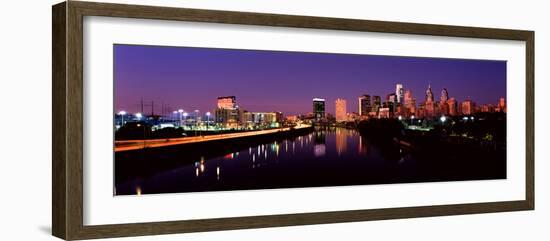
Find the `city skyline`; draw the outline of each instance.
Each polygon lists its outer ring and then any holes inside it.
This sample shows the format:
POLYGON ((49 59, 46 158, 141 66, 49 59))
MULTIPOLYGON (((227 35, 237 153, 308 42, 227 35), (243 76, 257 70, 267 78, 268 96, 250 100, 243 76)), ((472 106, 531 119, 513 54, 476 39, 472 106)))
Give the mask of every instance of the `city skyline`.
POLYGON ((115 111, 141 112, 141 98, 148 103, 156 102, 155 109, 159 110, 165 106, 170 106, 168 111, 183 108, 190 112, 197 108, 203 112, 212 111, 216 108, 216 97, 221 96, 236 96, 240 106, 247 111, 279 111, 287 115, 305 114, 311 112, 311 98, 326 98, 326 112, 335 115, 335 100, 342 99, 347 100, 346 108, 349 113, 358 111, 357 98, 362 95, 380 96, 383 102, 387 94, 395 93, 396 84, 403 84, 403 90, 411 90, 418 104, 424 101, 424 96, 427 86, 431 86, 435 99, 439 100, 439 93, 445 88, 448 92, 448 97, 454 97, 459 103, 469 98, 479 104, 491 104, 496 105, 501 97, 506 97, 506 61, 425 58, 363 55, 246 50, 214 49, 200 48, 115 45, 115 111), (389 80, 392 79, 405 79, 409 76, 410 81, 389 80))

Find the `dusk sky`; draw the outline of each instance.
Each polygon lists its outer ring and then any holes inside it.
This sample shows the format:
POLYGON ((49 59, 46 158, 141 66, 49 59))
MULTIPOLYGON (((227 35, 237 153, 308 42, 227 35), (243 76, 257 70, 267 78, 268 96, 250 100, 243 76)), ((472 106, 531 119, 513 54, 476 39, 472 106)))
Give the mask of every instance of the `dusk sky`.
MULTIPOLYGON (((155 114, 160 114, 162 102, 168 107, 170 112, 180 108, 189 112, 198 108, 202 113, 215 110, 217 96, 236 96, 237 104, 245 110, 262 112, 281 111, 286 115, 304 114, 312 111, 312 97, 326 98, 326 112, 334 114, 334 101, 338 98, 347 99, 347 112, 358 112, 357 97, 364 94, 379 95, 384 100, 387 94, 395 92, 395 84, 402 83, 404 90, 410 89, 417 100, 417 105, 424 101, 427 85, 431 84, 435 99, 439 100, 442 88, 447 88, 450 97, 454 97, 460 102, 469 97, 478 104, 497 103, 500 97, 506 97, 506 61, 474 60, 362 55, 249 50, 121 45, 114 45, 115 112, 122 110, 132 113, 140 112, 140 99, 148 103, 155 101, 155 114)), ((150 114, 151 107, 147 106, 144 110, 145 114, 150 114)))

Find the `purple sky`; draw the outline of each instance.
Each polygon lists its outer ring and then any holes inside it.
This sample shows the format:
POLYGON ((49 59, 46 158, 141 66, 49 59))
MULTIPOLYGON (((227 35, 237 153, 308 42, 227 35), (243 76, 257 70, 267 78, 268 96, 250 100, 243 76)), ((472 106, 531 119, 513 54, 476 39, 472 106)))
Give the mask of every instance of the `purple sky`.
MULTIPOLYGON (((384 100, 387 94, 395 92, 395 83, 402 83, 405 90, 410 88, 418 103, 423 102, 427 85, 431 84, 435 99, 439 99, 442 88, 447 88, 449 96, 461 101, 469 97, 478 104, 497 103, 499 97, 506 97, 506 61, 498 61, 407 57, 294 52, 176 47, 114 45, 115 111, 125 110, 131 113, 139 112, 141 98, 148 103, 155 101, 155 114, 160 113, 162 104, 169 107, 169 111, 181 108, 187 111, 198 109, 203 113, 214 110, 217 96, 236 95, 238 105, 248 111, 282 111, 285 115, 302 114, 312 111, 312 98, 318 97, 327 99, 327 113, 334 113, 334 101, 338 98, 347 99, 347 112, 357 112, 357 97, 363 94, 378 95, 384 100)), ((151 106, 146 106, 143 111, 149 115, 151 106)))

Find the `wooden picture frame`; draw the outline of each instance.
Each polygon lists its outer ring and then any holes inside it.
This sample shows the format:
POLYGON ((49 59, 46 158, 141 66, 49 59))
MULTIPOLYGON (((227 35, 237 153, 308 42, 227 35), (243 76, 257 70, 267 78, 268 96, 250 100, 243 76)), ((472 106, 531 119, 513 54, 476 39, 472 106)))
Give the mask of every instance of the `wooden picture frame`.
POLYGON ((52 6, 53 39, 52 44, 53 115, 52 184, 52 232, 54 236, 68 240, 179 233, 301 225, 408 218, 528 210, 534 210, 534 31, 529 31, 408 23, 315 17, 204 10, 85 2, 69 1, 52 6), (210 219, 127 224, 87 226, 83 224, 83 73, 83 16, 104 16, 122 18, 134 18, 219 23, 357 31, 443 36, 524 41, 526 45, 525 53, 526 67, 526 154, 525 159, 526 173, 525 200, 519 200, 483 203, 424 206, 309 213, 210 219))

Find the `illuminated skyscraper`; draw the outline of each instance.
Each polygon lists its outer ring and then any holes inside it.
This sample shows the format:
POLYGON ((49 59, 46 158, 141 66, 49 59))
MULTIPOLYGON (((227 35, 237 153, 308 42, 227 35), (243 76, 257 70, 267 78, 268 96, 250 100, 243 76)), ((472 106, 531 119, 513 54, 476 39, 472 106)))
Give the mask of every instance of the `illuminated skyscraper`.
POLYGON ((373 101, 372 112, 378 112, 378 110, 381 106, 381 97, 379 96, 373 96, 373 101))
MULTIPOLYGON (((396 111, 398 102, 397 99, 397 95, 393 93, 391 93, 386 96, 386 101, 387 105, 383 107, 387 107, 390 108, 390 112, 392 113, 396 111)), ((401 99, 403 99, 402 97, 401 99)))
POLYGON ((338 98, 335 102, 335 117, 337 122, 343 122, 347 120, 347 113, 346 100, 344 99, 338 98))
POLYGON ((359 116, 367 116, 368 114, 371 110, 371 104, 370 95, 363 95, 358 98, 359 102, 359 111, 358 109, 359 116))
POLYGON ((431 89, 431 85, 428 85, 428 89, 426 91, 426 97, 424 105, 425 109, 425 116, 430 118, 435 116, 435 105, 434 100, 433 93, 431 89))
POLYGON ((406 90, 404 93, 404 107, 405 112, 402 114, 405 114, 407 116, 416 112, 416 102, 414 98, 411 90, 406 90))
POLYGON ((319 122, 319 121, 323 121, 325 118, 325 99, 319 98, 314 98, 313 101, 313 113, 314 121, 319 122))
POLYGON ((441 96, 440 101, 442 102, 446 102, 449 98, 448 92, 446 88, 442 88, 444 89, 441 92, 441 96))
POLYGON ((498 106, 498 111, 502 112, 506 112, 506 107, 505 98, 500 97, 502 98, 499 99, 498 106))
POLYGON ((474 113, 474 105, 473 103, 469 98, 461 103, 461 108, 463 116, 464 115, 470 115, 474 113))
POLYGON ((431 85, 429 83, 428 88, 426 91, 426 97, 425 102, 433 102, 434 100, 433 93, 431 89, 431 85))
POLYGON ((396 88, 395 93, 397 99, 397 103, 402 103, 404 97, 403 86, 402 84, 396 84, 396 88))
POLYGON ((450 106, 449 108, 448 102, 449 98, 447 89, 445 88, 442 89, 441 94, 439 105, 439 111, 441 115, 449 115, 450 111, 450 106))
POLYGON ((449 110, 448 114, 452 116, 454 116, 458 114, 457 105, 457 103, 454 97, 451 97, 447 102, 447 103, 449 110))
POLYGON ((225 124, 229 126, 236 126, 240 120, 240 114, 238 105, 236 103, 236 96, 226 96, 224 97, 217 97, 217 107, 215 113, 215 119, 217 123, 221 123, 225 124))

